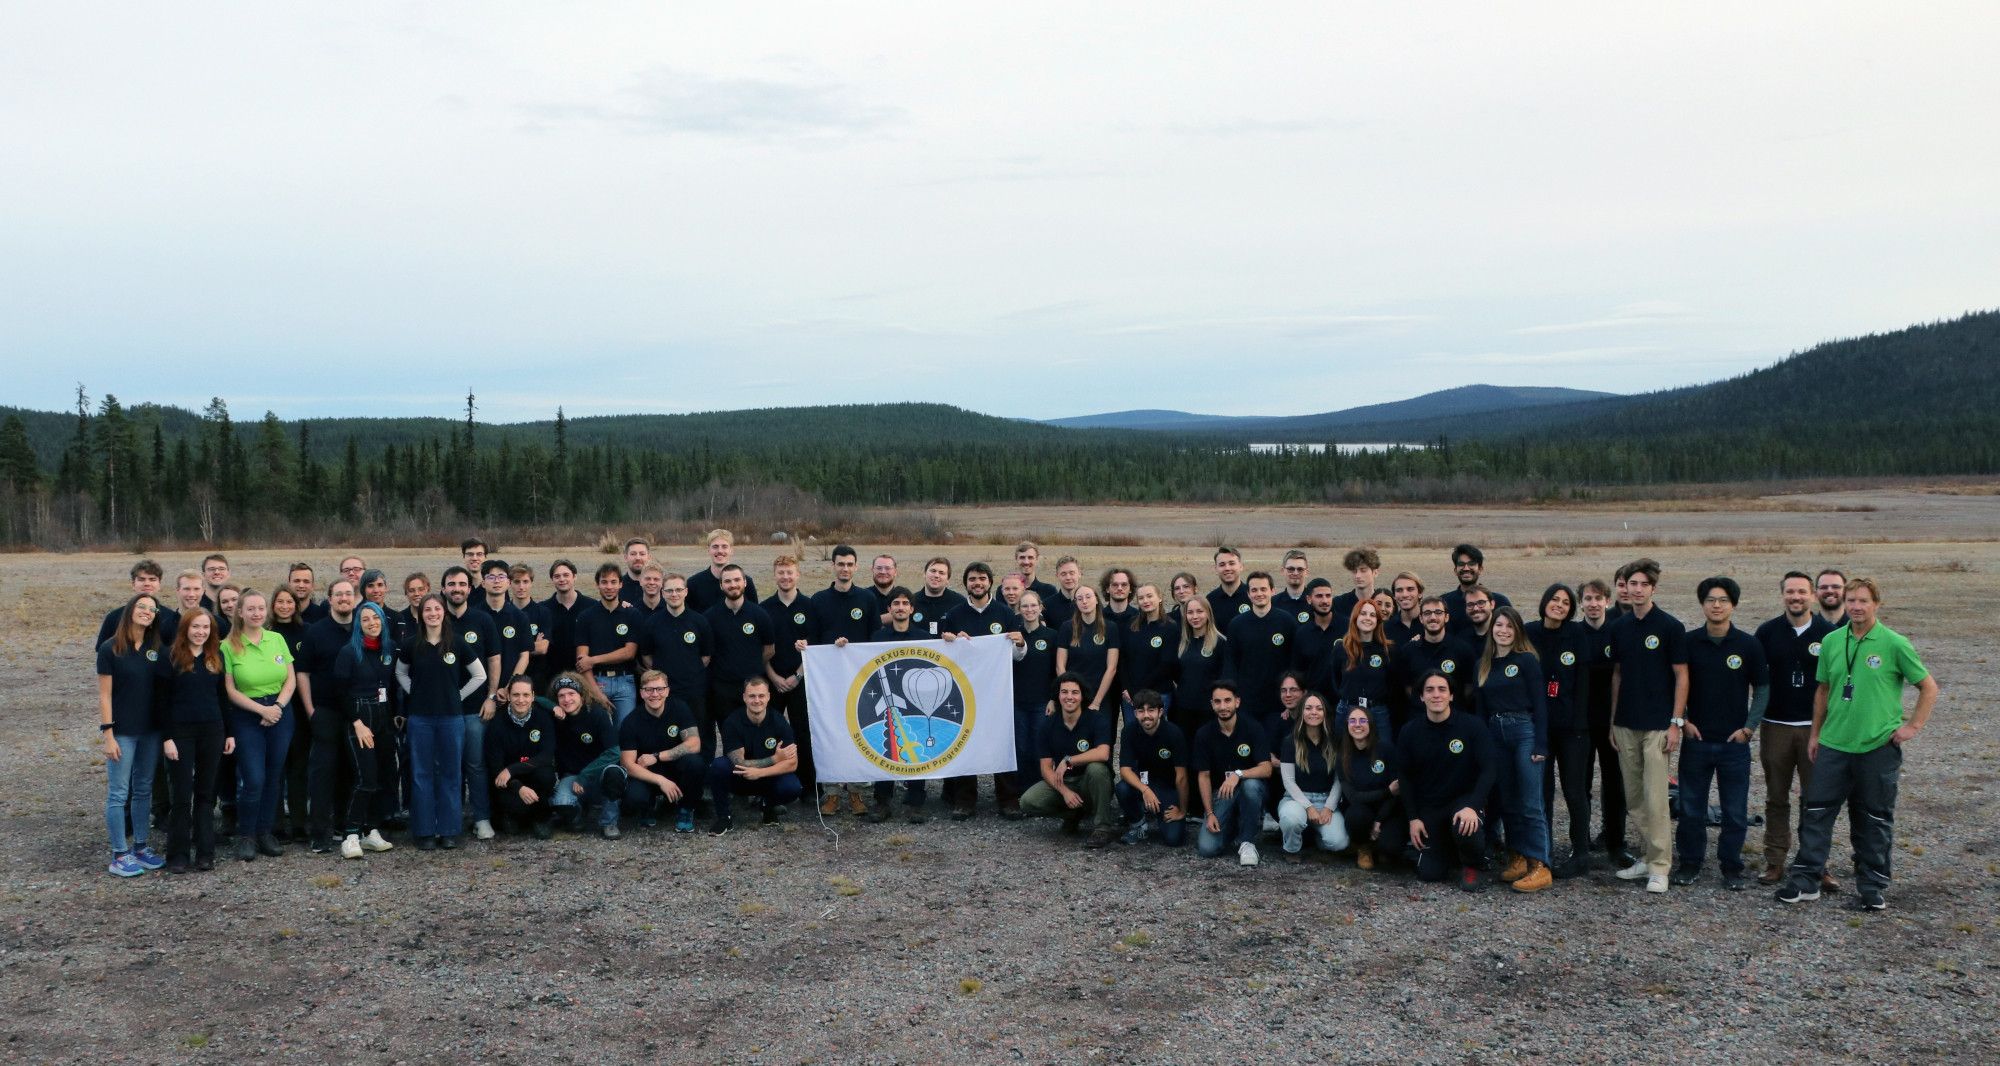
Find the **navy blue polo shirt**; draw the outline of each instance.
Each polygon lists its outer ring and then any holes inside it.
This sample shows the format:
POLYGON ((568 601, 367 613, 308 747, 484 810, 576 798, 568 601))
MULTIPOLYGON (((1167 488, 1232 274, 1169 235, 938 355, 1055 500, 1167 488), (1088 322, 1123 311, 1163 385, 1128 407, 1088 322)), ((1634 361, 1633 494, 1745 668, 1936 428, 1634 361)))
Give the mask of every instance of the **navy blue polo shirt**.
POLYGON ((746 710, 739 709, 729 717, 722 727, 721 751, 726 755, 742 749, 745 761, 751 761, 775 758, 779 747, 796 743, 794 732, 783 714, 774 713, 767 710, 761 722, 752 722, 746 710))
POLYGON ((811 600, 811 610, 815 620, 814 643, 831 644, 843 638, 852 643, 864 642, 877 626, 880 613, 872 589, 851 585, 845 593, 831 586, 814 594, 811 600))
POLYGON ((1055 660, 1058 637, 1054 630, 1045 625, 1038 625, 1034 630, 1023 631, 1024 655, 1013 663, 1014 703, 1017 711, 1040 712, 1054 696, 1055 660))
POLYGON ((1045 716, 1038 725, 1036 750, 1039 756, 1053 763, 1083 754, 1093 748, 1111 745, 1111 731, 1108 718, 1100 712, 1091 711, 1086 708, 1080 714, 1074 726, 1065 725, 1061 712, 1045 716))
POLYGON ((1189 741, 1179 727, 1163 718, 1155 732, 1148 734, 1141 728, 1127 728, 1120 761, 1122 766, 1147 776, 1147 783, 1152 786, 1175 787, 1175 770, 1188 768, 1190 761, 1189 741))
POLYGON ((710 664, 711 680, 737 685, 751 678, 765 676, 764 648, 774 644, 773 627, 769 616, 761 607, 746 599, 739 611, 733 612, 720 603, 703 612, 714 634, 715 652, 710 664))
POLYGON ((656 755, 679 746, 699 729, 691 706, 679 698, 669 696, 659 717, 651 714, 642 703, 618 725, 618 743, 621 750, 656 755))
POLYGON ((924 630, 927 635, 935 636, 944 631, 941 626, 945 617, 955 608, 967 602, 962 595, 948 588, 936 597, 929 595, 927 589, 920 588, 911 596, 914 610, 911 621, 912 627, 924 630))
MULTIPOLYGON (((483 594, 474 598, 473 607, 490 619, 495 626, 502 674, 511 674, 523 654, 532 652, 534 637, 528 618, 511 600, 504 600, 499 610, 489 607, 483 594)), ((499 679, 504 684, 507 677, 499 679)))
POLYGON ((1733 625, 1719 642, 1708 634, 1705 626, 1691 631, 1686 635, 1689 688, 1686 719, 1696 727, 1705 741, 1718 742, 1746 726, 1752 687, 1768 683, 1767 660, 1761 643, 1751 634, 1733 625))
POLYGON ((795 648, 795 641, 804 640, 809 644, 815 643, 817 622, 810 600, 802 594, 796 594, 791 604, 784 604, 775 593, 760 604, 771 623, 771 635, 774 652, 770 667, 781 676, 788 676, 799 672, 803 655, 795 648))
POLYGON ((1634 730, 1665 730, 1671 726, 1675 685, 1673 666, 1688 663, 1686 628, 1670 614, 1656 605, 1642 618, 1629 612, 1606 626, 1611 658, 1618 671, 1618 695, 1611 722, 1617 726, 1634 730))
MULTIPOLYGON (((725 598, 721 590, 720 578, 705 566, 689 576, 687 580, 688 593, 686 604, 691 609, 705 614, 709 608, 722 605, 725 598)), ((744 598, 746 603, 753 604, 759 602, 757 587, 753 579, 745 572, 744 598)))
MULTIPOLYGON (((622 605, 614 610, 606 610, 602 602, 594 602, 575 616, 574 637, 577 645, 587 649, 587 654, 594 657, 615 652, 625 644, 639 645, 644 617, 635 609, 622 605)), ((636 664, 630 660, 602 668, 605 673, 620 674, 632 671, 636 664)))
POLYGON ((1253 610, 1238 614, 1225 628, 1228 642, 1230 676, 1242 685, 1242 702, 1245 709, 1260 715, 1276 714, 1280 707, 1277 691, 1279 676, 1292 665, 1291 638, 1297 628, 1294 617, 1272 609, 1260 618, 1253 610))
POLYGON ((690 608, 676 616, 664 609, 645 620, 640 631, 640 651, 652 667, 666 673, 673 691, 705 696, 709 671, 705 662, 715 653, 713 632, 706 618, 690 608))
POLYGON ((940 621, 941 632, 965 633, 969 636, 999 635, 1020 630, 1022 622, 996 597, 991 597, 984 608, 976 607, 966 600, 947 612, 940 621))
POLYGON ((155 691, 161 674, 159 664, 168 658, 168 648, 155 644, 131 649, 121 655, 113 652, 113 640, 106 640, 97 647, 97 674, 111 678, 112 732, 120 736, 141 735, 158 731, 161 723, 155 713, 155 691))
POLYGON ((1238 712, 1232 733, 1225 735, 1215 720, 1200 726, 1193 744, 1192 765, 1195 771, 1208 771, 1216 779, 1232 770, 1247 770, 1267 762, 1270 756, 1268 739, 1259 724, 1238 712))

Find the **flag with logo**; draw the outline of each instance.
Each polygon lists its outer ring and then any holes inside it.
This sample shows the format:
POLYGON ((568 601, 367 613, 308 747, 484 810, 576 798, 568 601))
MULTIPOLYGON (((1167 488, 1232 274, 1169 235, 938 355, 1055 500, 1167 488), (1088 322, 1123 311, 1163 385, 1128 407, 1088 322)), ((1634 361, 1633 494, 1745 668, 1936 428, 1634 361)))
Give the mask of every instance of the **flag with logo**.
POLYGON ((960 640, 811 646, 803 652, 813 758, 817 778, 832 782, 917 780, 1013 771, 1016 767, 1013 722, 1012 642, 1004 636, 983 636, 960 640))

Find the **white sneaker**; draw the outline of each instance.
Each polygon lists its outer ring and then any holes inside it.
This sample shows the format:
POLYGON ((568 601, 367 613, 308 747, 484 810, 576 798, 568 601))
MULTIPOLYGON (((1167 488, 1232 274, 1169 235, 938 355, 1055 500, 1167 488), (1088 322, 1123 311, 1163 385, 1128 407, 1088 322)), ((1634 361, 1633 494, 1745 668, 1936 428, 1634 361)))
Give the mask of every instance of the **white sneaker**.
POLYGON ((1622 880, 1636 880, 1651 877, 1649 866, 1643 861, 1637 861, 1632 864, 1616 871, 1615 876, 1622 880))
POLYGON ((1276 818, 1269 814, 1263 816, 1262 828, 1262 832, 1268 834, 1281 832, 1280 826, 1276 818))
POLYGON ((373 829, 366 836, 361 838, 360 843, 363 848, 372 852, 385 852, 393 849, 394 845, 381 836, 379 829, 373 829))
POLYGON ((474 823, 474 836, 480 840, 492 840, 496 834, 489 820, 482 819, 474 823))
POLYGON ((1664 874, 1650 874, 1647 879, 1646 892, 1654 894, 1665 894, 1668 890, 1668 876, 1664 874))
POLYGON ((359 859, 363 857, 363 851, 360 837, 355 834, 347 834, 344 839, 340 848, 341 855, 347 859, 359 859))
POLYGON ((1259 862, 1259 853, 1255 844, 1245 841, 1239 845, 1238 855, 1240 866, 1251 867, 1257 866, 1259 862))

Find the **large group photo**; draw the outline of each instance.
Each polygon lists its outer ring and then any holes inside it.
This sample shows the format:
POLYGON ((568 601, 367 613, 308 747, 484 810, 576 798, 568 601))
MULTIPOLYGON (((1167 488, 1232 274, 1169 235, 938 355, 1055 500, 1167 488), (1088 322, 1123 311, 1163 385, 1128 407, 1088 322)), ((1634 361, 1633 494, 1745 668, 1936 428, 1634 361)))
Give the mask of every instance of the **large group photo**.
POLYGON ((1434 5, 699 5, 679 2, 167 6, 18 5, 0 20, 0 119, 20 148, 0 179, 0 638, 1 1060, 42 1063, 993 1063, 1986 1062, 2000 1054, 2000 615, 2000 215, 1992 204, 2000 6, 1434 5))

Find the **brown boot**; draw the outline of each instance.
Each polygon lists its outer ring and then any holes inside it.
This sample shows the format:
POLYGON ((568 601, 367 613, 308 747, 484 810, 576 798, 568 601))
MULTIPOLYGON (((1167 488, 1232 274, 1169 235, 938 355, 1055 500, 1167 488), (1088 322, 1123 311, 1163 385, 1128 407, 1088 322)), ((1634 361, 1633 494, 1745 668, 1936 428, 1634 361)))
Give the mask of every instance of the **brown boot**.
POLYGON ((1508 861, 1498 875, 1499 880, 1506 883, 1511 883, 1520 879, 1528 873, 1531 860, 1518 853, 1510 853, 1508 861))
POLYGON ((1552 871, 1540 861, 1528 860, 1528 868, 1522 876, 1512 881, 1512 887, 1516 892, 1528 893, 1543 890, 1553 883, 1552 871))
POLYGON ((1373 870, 1376 865, 1374 846, 1370 844, 1363 844, 1358 846, 1356 854, 1356 865, 1359 870, 1373 870))
POLYGON ((1779 883, 1785 879, 1784 867, 1780 864, 1773 864, 1768 866, 1758 878, 1760 884, 1770 885, 1779 883))
POLYGON ((840 809, 840 800, 838 791, 829 791, 825 796, 820 806, 820 814, 824 816, 834 816, 838 814, 840 809))
POLYGON ((859 791, 851 791, 847 793, 848 805, 848 810, 851 815, 859 817, 867 813, 866 803, 859 791))
POLYGON ((1838 894, 1841 890, 1841 886, 1839 881, 1830 874, 1823 873, 1821 879, 1821 887, 1823 892, 1838 894))

